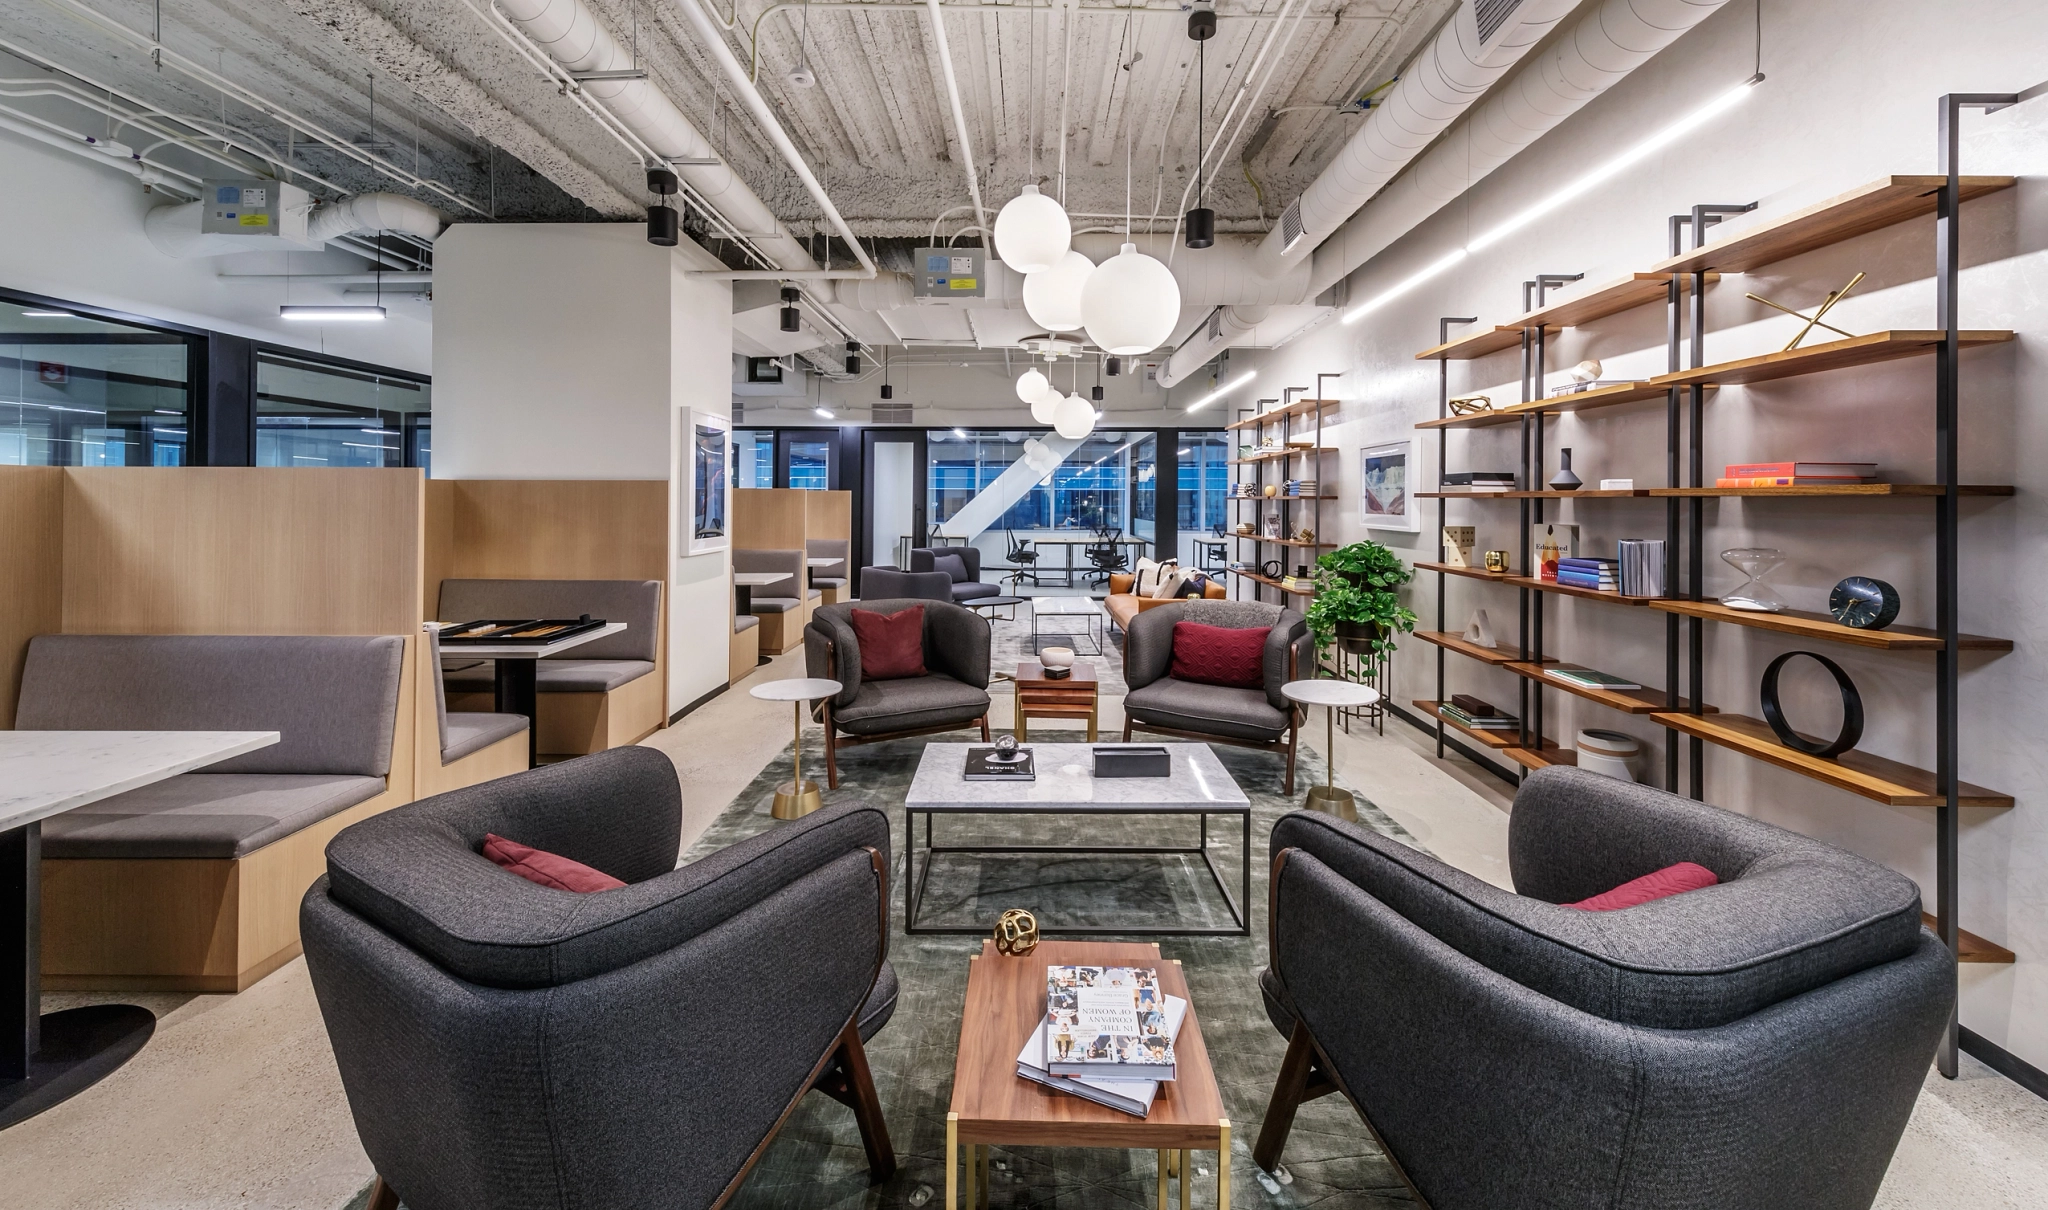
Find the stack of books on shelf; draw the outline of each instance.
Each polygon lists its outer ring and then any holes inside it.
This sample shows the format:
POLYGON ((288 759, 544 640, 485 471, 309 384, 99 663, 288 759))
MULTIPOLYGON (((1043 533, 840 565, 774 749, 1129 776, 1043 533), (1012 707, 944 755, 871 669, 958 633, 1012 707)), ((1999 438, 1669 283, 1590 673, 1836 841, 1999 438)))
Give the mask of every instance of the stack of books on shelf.
POLYGON ((1162 993, 1156 968, 1065 966, 1047 967, 1047 1010, 1017 1056, 1018 1077, 1140 1117, 1148 1115, 1161 1083, 1176 1078, 1176 1060, 1173 1045, 1188 1008, 1186 1000, 1162 993))
POLYGON ((1607 592, 1620 592, 1620 566, 1618 560, 1602 558, 1560 558, 1555 581, 1561 585, 1607 592))
POLYGON ((1621 595, 1635 597, 1661 597, 1665 595, 1666 544, 1664 539, 1622 539, 1617 542, 1617 552, 1620 569, 1619 588, 1621 595))
POLYGON ((1723 476, 1714 485, 1721 488, 1854 485, 1877 481, 1877 464, 1864 462, 1814 462, 1785 461, 1779 462, 1725 465, 1723 476))
POLYGON ((1249 482, 1240 482, 1232 485, 1231 494, 1238 498, 1257 498, 1261 494, 1256 484, 1249 482))
POLYGON ((1283 482, 1281 494, 1292 497, 1313 497, 1320 493, 1319 480, 1315 479, 1290 479, 1283 482))
POLYGON ((1481 491, 1514 490, 1516 486, 1516 475, 1509 471, 1471 471, 1467 472, 1445 472, 1440 475, 1440 491, 1481 491))
POLYGON ((1448 703, 1440 703, 1439 711, 1444 718, 1472 729, 1508 731, 1520 729, 1520 720, 1483 700, 1467 694, 1456 694, 1448 703))
POLYGON ((1580 668, 1553 668, 1545 670, 1548 677, 1582 688, 1604 690, 1641 690, 1643 686, 1628 679, 1593 670, 1580 668))

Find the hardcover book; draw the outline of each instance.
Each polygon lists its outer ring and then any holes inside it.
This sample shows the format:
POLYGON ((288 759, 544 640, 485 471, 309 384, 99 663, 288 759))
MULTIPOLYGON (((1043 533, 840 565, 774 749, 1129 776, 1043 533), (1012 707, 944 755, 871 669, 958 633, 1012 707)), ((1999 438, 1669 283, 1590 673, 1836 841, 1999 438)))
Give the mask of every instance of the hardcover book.
POLYGON ((1641 690, 1643 685, 1625 678, 1589 669, 1572 668, 1568 669, 1547 669, 1546 673, 1549 677, 1585 688, 1612 690, 1641 690))
MULTIPOLYGON (((1041 1021, 1026 1041, 1017 1058, 1017 1074, 1027 1080, 1143 1118, 1148 1115, 1162 1081, 1154 1079, 1105 1079, 1081 1077, 1055 1076, 1047 1069, 1048 1055, 1052 1045, 1049 1023, 1041 1021)), ((1188 1007, 1187 1000, 1167 994, 1165 1001, 1166 1032, 1169 1039, 1176 1040, 1188 1007)))
POLYGON ((1007 759, 995 747, 975 747, 968 750, 962 779, 969 781, 1035 781, 1031 750, 1019 747, 1007 759))
POLYGON ((1156 969, 1132 967, 1050 966, 1047 970, 1047 1070, 1051 1075, 1095 1078, 1168 1080, 1175 1079, 1175 1057, 1156 969))
POLYGON ((1723 475, 1728 478, 1775 477, 1814 477, 1828 479, 1858 479, 1875 477, 1879 464, 1867 462, 1816 462, 1782 461, 1750 464, 1726 464, 1723 475))

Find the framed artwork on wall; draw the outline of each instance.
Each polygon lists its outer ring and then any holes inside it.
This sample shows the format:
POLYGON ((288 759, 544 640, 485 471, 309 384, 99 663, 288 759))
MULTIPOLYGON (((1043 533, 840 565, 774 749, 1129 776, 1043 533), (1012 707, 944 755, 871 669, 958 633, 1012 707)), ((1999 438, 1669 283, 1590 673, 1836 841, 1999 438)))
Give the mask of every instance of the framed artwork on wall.
POLYGON ((693 556, 727 549, 730 542, 730 421, 724 416, 681 408, 679 470, 687 480, 678 501, 678 524, 684 540, 678 545, 680 554, 693 556))
POLYGON ((1361 449, 1361 489, 1360 514, 1366 528, 1414 532, 1419 529, 1419 512, 1412 495, 1413 439, 1367 446, 1361 449))

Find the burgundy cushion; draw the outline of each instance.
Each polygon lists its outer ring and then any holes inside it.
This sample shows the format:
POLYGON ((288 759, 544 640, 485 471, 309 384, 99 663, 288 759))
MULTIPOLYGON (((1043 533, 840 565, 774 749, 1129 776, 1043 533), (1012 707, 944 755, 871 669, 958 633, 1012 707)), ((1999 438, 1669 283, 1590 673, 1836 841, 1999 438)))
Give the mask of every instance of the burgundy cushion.
POLYGON ((542 886, 573 892, 592 892, 626 887, 625 882, 574 860, 514 842, 490 832, 484 841, 483 855, 501 867, 542 886))
POLYGON ((1606 911, 1623 909, 1681 893, 1716 885, 1719 878, 1711 871, 1693 862, 1680 862, 1629 881, 1599 895, 1563 906, 1588 911, 1606 911))
POLYGON ((923 654, 924 607, 919 605, 888 615, 856 608, 851 611, 851 621, 860 651, 861 676, 868 680, 900 679, 926 676, 923 654))
POLYGON ((1187 621, 1175 622, 1172 641, 1171 676, 1180 680, 1244 688, 1258 688, 1264 685, 1264 654, 1269 628, 1234 628, 1213 626, 1187 621))

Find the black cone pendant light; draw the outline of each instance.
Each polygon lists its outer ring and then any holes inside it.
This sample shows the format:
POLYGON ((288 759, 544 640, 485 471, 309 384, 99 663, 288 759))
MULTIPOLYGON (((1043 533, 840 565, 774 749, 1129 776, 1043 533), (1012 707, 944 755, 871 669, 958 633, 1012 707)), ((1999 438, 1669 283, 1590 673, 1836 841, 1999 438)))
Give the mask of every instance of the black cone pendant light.
POLYGON ((649 191, 659 196, 656 204, 649 209, 647 219, 647 238, 649 243, 657 246, 672 247, 678 245, 680 230, 680 213, 666 200, 680 190, 678 176, 665 165, 647 169, 646 178, 649 191))
POLYGON ((1204 166, 1204 117, 1206 106, 1205 77, 1205 58, 1206 42, 1217 32, 1217 19, 1213 0, 1197 0, 1188 17, 1188 36, 1198 43, 1197 140, 1196 148, 1197 166, 1196 206, 1185 214, 1185 245, 1191 249, 1209 248, 1215 241, 1215 213, 1203 204, 1205 189, 1204 166))

